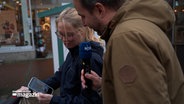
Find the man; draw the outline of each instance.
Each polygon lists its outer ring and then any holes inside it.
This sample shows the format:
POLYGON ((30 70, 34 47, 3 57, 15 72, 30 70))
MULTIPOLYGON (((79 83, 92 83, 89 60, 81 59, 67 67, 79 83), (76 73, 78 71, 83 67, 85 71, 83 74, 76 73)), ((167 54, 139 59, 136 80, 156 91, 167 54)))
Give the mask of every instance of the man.
POLYGON ((73 0, 76 9, 83 20, 83 24, 92 28, 97 31, 101 38, 105 40, 107 44, 106 51, 104 58, 104 62, 102 80, 102 89, 103 103, 106 104, 184 104, 184 77, 181 68, 174 50, 171 44, 166 35, 166 32, 171 28, 175 21, 174 13, 171 7, 163 0, 73 0))

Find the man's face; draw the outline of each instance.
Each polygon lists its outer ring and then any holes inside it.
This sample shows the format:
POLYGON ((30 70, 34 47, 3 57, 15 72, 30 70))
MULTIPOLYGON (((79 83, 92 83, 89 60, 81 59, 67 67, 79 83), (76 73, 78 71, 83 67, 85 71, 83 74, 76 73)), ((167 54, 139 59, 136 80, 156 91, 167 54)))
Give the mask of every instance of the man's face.
POLYGON ((94 29, 99 35, 101 35, 104 29, 103 24, 102 26, 101 17, 100 19, 98 15, 97 17, 97 14, 95 10, 93 10, 93 13, 91 13, 84 8, 83 7, 80 3, 80 1, 78 0, 73 0, 74 5, 76 9, 77 10, 79 15, 81 16, 83 23, 84 26, 87 26, 94 29))

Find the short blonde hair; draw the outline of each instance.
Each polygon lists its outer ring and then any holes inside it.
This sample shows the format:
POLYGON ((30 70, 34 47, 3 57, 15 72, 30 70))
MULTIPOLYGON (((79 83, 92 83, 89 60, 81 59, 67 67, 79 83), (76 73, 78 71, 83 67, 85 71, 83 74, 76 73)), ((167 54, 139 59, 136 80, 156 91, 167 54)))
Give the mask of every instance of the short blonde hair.
POLYGON ((98 39, 94 36, 94 30, 88 27, 86 27, 83 25, 81 17, 79 16, 77 10, 74 8, 67 8, 61 12, 59 16, 56 20, 56 27, 58 27, 58 22, 62 22, 64 21, 70 24, 75 28, 79 29, 79 28, 86 34, 85 37, 85 41, 97 41, 98 43, 98 39))

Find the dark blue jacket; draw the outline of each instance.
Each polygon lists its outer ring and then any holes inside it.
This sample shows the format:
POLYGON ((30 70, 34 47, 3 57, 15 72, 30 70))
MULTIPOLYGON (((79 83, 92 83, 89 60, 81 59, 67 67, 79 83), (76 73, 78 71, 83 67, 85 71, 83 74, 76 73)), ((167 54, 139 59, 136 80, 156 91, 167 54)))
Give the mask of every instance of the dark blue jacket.
MULTIPOLYGON (((52 88, 56 89, 60 87, 60 96, 53 96, 53 98, 51 100, 50 104, 102 104, 102 100, 98 93, 97 92, 92 90, 93 89, 82 89, 80 76, 81 78, 82 61, 79 56, 79 46, 76 47, 72 49, 69 49, 69 52, 65 61, 59 69, 60 70, 56 72, 54 76, 46 80, 45 83, 52 87, 52 88)), ((91 69, 94 70, 97 74, 101 76, 102 74, 102 68, 103 58, 102 60, 103 54, 103 49, 100 45, 99 43, 93 42, 89 42, 91 43, 92 51, 92 56, 90 61, 91 63, 91 69)))

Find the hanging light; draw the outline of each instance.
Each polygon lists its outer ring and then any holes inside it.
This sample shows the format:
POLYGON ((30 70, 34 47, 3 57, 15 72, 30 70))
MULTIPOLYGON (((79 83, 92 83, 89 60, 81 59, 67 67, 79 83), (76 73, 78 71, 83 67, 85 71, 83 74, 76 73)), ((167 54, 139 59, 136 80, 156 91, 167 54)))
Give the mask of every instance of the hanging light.
POLYGON ((5 5, 6 5, 6 1, 3 1, 2 4, 5 5))
POLYGON ((17 4, 21 3, 19 2, 21 1, 16 1, 17 4))
POLYGON ((177 11, 177 9, 174 9, 175 14, 177 11))
POLYGON ((5 4, 6 6, 6 1, 4 1, 0 3, 0 9, 1 11, 4 7, 5 4))
POLYGON ((175 6, 179 6, 179 4, 177 0, 175 2, 175 6))
POLYGON ((3 6, 2 3, 1 5, 0 3, 0 10, 3 6))

